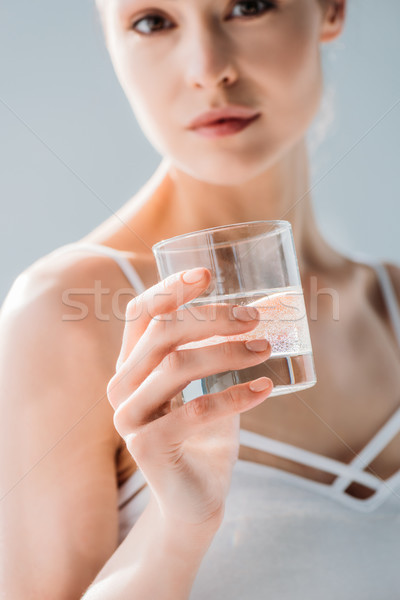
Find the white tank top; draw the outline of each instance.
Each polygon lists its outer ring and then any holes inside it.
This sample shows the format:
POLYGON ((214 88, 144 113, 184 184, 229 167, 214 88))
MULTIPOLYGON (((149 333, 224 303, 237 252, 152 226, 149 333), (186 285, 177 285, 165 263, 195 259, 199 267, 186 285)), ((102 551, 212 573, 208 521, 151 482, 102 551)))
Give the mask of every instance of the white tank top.
MULTIPOLYGON (((240 433, 240 443, 337 475, 332 484, 319 483, 276 468, 239 459, 234 468, 223 522, 202 562, 189 600, 347 600, 394 600, 400 597, 400 471, 384 481, 364 470, 400 431, 400 407, 356 457, 348 464, 242 429, 240 433), (352 482, 360 483, 373 491, 369 499, 360 500, 345 492, 352 482)), ((119 543, 123 541, 143 511, 149 499, 149 490, 141 471, 136 471, 119 489, 119 543)), ((358 254, 356 259, 375 268, 400 347, 400 311, 387 271, 381 263, 358 254)), ((71 244, 61 249, 85 249, 106 254, 116 260, 137 293, 144 291, 145 287, 124 253, 94 244, 71 244)))

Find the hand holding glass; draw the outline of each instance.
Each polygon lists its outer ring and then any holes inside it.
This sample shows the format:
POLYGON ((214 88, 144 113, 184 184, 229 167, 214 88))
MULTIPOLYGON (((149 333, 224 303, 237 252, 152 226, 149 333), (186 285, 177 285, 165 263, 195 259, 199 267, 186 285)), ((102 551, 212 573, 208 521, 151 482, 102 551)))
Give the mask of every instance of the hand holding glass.
POLYGON ((228 341, 253 339, 264 337, 270 342, 272 349, 270 358, 261 364, 242 369, 218 373, 190 383, 182 392, 183 401, 187 402, 203 394, 220 392, 231 386, 265 376, 273 380, 274 386, 270 397, 306 389, 316 384, 316 378, 308 324, 291 226, 288 221, 254 221, 201 230, 160 241, 152 248, 161 279, 177 272, 198 267, 205 267, 211 271, 211 282, 206 291, 185 307, 208 304, 225 303, 254 306, 260 311, 260 322, 254 329, 245 334, 223 337, 218 335, 180 346, 176 349, 206 346, 228 341))

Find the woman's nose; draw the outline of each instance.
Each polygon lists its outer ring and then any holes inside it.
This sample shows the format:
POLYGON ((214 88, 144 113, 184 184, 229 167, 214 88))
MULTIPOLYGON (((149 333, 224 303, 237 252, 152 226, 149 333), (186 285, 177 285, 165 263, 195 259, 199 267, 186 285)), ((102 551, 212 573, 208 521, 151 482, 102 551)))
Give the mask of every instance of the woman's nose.
POLYGON ((191 39, 191 46, 184 59, 186 66, 186 78, 188 85, 194 88, 212 88, 224 85, 231 85, 237 80, 238 76, 237 70, 234 64, 232 52, 227 43, 222 37, 220 32, 210 32, 209 30, 191 39))

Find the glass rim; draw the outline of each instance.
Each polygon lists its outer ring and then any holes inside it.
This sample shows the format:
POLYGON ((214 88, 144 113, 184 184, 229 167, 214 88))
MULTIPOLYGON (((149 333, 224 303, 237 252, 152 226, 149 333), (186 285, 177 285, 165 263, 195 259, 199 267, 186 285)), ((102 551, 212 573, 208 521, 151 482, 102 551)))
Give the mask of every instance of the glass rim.
MULTIPOLYGON (((258 235, 263 235, 272 236, 291 229, 291 223, 286 220, 257 220, 253 221, 236 223, 208 228, 201 230, 193 231, 169 238, 161 240, 152 246, 153 253, 156 253, 164 246, 163 252, 178 252, 190 250, 190 248, 174 248, 168 249, 168 243, 172 244, 177 241, 190 238, 202 234, 228 229, 233 229, 249 227, 262 224, 270 224, 278 226, 269 232, 265 232, 258 235)), ((247 241, 251 238, 242 238, 229 243, 233 244, 247 241)), ((227 244, 227 240, 214 243, 215 247, 227 244)), ((200 249, 200 247, 192 248, 194 250, 200 249)))

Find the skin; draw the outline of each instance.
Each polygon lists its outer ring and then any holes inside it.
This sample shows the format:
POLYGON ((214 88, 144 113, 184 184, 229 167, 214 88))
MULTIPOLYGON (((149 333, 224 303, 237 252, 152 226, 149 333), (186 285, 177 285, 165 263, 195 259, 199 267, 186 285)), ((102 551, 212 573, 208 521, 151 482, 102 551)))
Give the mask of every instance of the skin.
MULTIPOLYGON (((242 427, 348 462, 398 407, 397 394, 400 385, 399 354, 374 271, 339 254, 321 237, 313 213, 305 135, 319 107, 323 86, 320 56, 321 45, 337 38, 344 28, 346 1, 283 0, 261 16, 250 18, 228 18, 236 5, 227 1, 187 0, 148 2, 144 0, 99 0, 107 46, 118 78, 143 132, 164 158, 149 182, 111 218, 83 239, 134 253, 133 263, 148 288, 158 280, 151 246, 161 239, 204 228, 259 219, 285 219, 291 221, 308 313, 310 309, 313 277, 319 288, 334 288, 340 299, 340 320, 334 321, 330 299, 320 296, 317 318, 309 321, 318 380, 317 386, 298 394, 273 398, 241 414, 242 427), (244 104, 260 112, 262 117, 238 135, 209 140, 185 129, 190 121, 201 112, 228 104, 244 104), (131 26, 150 12, 154 7, 173 27, 147 36, 134 31, 131 26), (381 368, 375 369, 379 355, 381 368)), ((256 451, 241 447, 239 457, 259 461, 326 482, 333 480, 330 475, 256 451)), ((398 468, 399 443, 395 442, 370 466, 375 473, 385 478, 398 468)), ((121 445, 121 465, 126 478, 136 467, 131 456, 121 445)), ((400 270, 388 265, 395 288, 400 291, 400 270)), ((353 491, 362 497, 362 489, 353 491)))
MULTIPOLYGON (((101 7, 107 44, 118 77, 142 129, 164 158, 147 184, 112 217, 82 239, 125 251, 148 289, 128 303, 131 286, 114 260, 85 250, 51 254, 39 260, 17 279, 1 310, 1 383, 4 395, 2 491, 2 539, 8 555, 0 575, 0 586, 5 598, 47 598, 57 588, 60 598, 79 598, 97 576, 88 598, 141 597, 186 599, 206 550, 220 525, 235 459, 254 460, 328 483, 331 475, 239 446, 238 426, 348 463, 398 408, 400 354, 374 270, 340 255, 324 241, 313 218, 305 134, 320 102, 322 84, 319 47, 340 35, 344 21, 345 0, 282 0, 276 9, 251 19, 227 18, 240 7, 229 0, 102 0, 101 7), (151 246, 161 239, 211 226, 257 219, 289 219, 293 228, 318 378, 317 385, 300 393, 269 398, 269 391, 252 393, 247 384, 180 406, 177 391, 201 375, 262 363, 269 355, 247 351, 240 341, 193 350, 190 363, 177 356, 176 346, 214 333, 226 335, 250 331, 256 322, 234 321, 222 304, 215 319, 191 320, 189 310, 176 311, 178 299, 184 303, 198 296, 209 285, 207 270, 198 284, 184 284, 179 279, 159 282, 151 246), (208 108, 240 102, 261 112, 253 126, 229 138, 208 141, 185 129, 187 122, 208 108), (122 544, 118 545, 117 483, 122 484, 139 466, 152 492, 150 502, 122 544), (158 37, 144 38, 129 29, 150 8, 160 8, 174 26, 158 37), (66 290, 84 290, 81 299, 88 316, 76 321, 76 309, 59 301, 66 290), (313 287, 334 289, 340 301, 339 319, 333 319, 331 296, 320 295, 315 313, 313 287), (109 290, 101 304, 102 319, 98 317, 98 296, 91 294, 94 281, 109 290), (175 320, 152 319, 147 307, 155 308, 155 315, 175 315, 175 320), (117 312, 111 299, 122 290, 117 312)), ((400 443, 396 437, 369 468, 384 479, 399 469, 400 443)), ((400 269, 388 264, 389 275, 400 298, 400 269)), ((364 498, 365 490, 353 486, 352 494, 364 498)))

